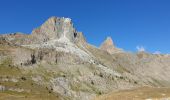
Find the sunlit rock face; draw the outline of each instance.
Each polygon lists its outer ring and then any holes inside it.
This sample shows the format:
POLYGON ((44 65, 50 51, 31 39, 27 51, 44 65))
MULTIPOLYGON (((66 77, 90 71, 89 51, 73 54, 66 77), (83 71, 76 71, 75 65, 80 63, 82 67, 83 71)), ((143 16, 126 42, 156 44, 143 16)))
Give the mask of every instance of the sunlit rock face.
MULTIPOLYGON (((89 54, 88 54, 83 50, 81 49, 84 49, 86 45, 86 42, 82 32, 77 32, 72 23, 71 19, 62 17, 63 18, 55 17, 51 17, 43 24, 39 27, 33 30, 31 34, 13 33, 0 36, 0 43, 7 44, 15 45, 24 47, 36 50, 43 49, 51 49, 58 52, 62 52, 71 54, 76 55, 75 59, 80 59, 80 58, 87 62, 91 58, 89 54), (81 48, 78 47, 82 46, 81 47, 81 48)), ((18 62, 23 62, 21 61, 15 61, 18 62)))
POLYGON ((43 25, 42 23, 42 26, 34 30, 33 31, 32 33, 33 37, 37 39, 38 41, 35 42, 46 42, 50 40, 57 40, 61 42, 72 42, 72 43, 77 41, 81 34, 78 33, 75 29, 72 23, 70 18, 62 18, 53 17, 49 18, 43 25))
POLYGON ((107 38, 102 44, 100 47, 100 49, 104 50, 105 51, 106 51, 111 54, 123 52, 123 50, 116 47, 115 46, 111 37, 107 37, 107 38))

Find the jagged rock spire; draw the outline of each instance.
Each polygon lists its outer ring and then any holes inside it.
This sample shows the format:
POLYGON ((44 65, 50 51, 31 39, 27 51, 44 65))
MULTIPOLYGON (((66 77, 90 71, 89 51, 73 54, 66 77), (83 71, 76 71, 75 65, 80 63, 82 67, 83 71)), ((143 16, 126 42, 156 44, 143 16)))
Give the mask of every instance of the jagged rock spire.
POLYGON ((102 44, 100 47, 100 49, 101 49, 108 52, 108 53, 112 54, 122 52, 122 49, 116 48, 111 37, 107 37, 107 38, 102 44))
POLYGON ((113 41, 111 37, 107 37, 107 39, 103 42, 102 47, 115 47, 113 41))

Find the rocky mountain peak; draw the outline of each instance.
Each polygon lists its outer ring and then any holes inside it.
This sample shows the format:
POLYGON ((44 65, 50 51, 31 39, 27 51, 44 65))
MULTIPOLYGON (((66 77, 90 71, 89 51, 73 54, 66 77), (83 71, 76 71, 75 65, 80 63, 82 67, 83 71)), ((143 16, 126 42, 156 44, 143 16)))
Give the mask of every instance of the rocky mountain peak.
POLYGON ((82 35, 78 33, 74 27, 72 22, 70 18, 66 18, 62 17, 63 18, 56 17, 52 17, 50 18, 43 24, 38 28, 34 30, 33 30, 32 34, 34 38, 35 36, 39 41, 37 42, 46 42, 50 40, 57 40, 63 42, 74 42, 81 41, 79 40, 81 36, 79 35, 82 35))
POLYGON ((111 37, 107 37, 103 44, 103 46, 106 46, 115 47, 113 41, 111 37))
POLYGON ((104 50, 105 51, 106 51, 111 54, 116 53, 122 52, 122 50, 118 48, 116 48, 111 37, 107 37, 107 38, 102 44, 100 47, 100 49, 104 50))

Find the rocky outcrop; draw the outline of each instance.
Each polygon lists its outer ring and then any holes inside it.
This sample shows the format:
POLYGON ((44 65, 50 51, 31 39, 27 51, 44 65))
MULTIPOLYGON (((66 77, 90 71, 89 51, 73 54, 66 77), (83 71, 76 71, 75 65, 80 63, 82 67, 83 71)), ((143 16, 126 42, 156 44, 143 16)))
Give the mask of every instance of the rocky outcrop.
POLYGON ((0 92, 5 91, 5 86, 0 85, 0 92))
POLYGON ((100 47, 100 49, 104 50, 105 51, 106 51, 111 54, 123 52, 123 50, 116 47, 115 46, 113 42, 111 37, 107 37, 107 38, 102 44, 100 47))
MULTIPOLYGON (((90 56, 87 52, 83 50, 86 44, 87 44, 82 32, 77 32, 72 23, 71 19, 62 17, 62 18, 55 17, 51 17, 43 24, 38 28, 34 29, 31 34, 14 33, 2 35, 0 37, 0 44, 11 44, 11 45, 23 47, 36 50, 43 49, 50 49, 56 51, 62 52, 68 54, 75 55, 78 56, 74 58, 78 59, 76 58, 81 59, 86 62, 90 60, 90 56), (78 47, 82 46, 81 47, 81 48, 78 47)), ((28 56, 24 58, 24 59, 29 57, 28 56)), ((30 61, 30 58, 27 60, 30 61)), ((24 53, 27 54, 27 52, 24 53)), ((28 62, 29 64, 31 63, 29 62, 28 62)), ((18 59, 20 59, 19 57, 18 59)), ((23 60, 22 58, 21 60, 23 60)))
POLYGON ((80 41, 80 38, 79 38, 81 34, 76 31, 72 23, 70 18, 61 18, 53 17, 49 18, 43 25, 42 23, 42 26, 34 30, 33 31, 32 33, 33 37, 37 39, 38 41, 35 42, 46 42, 52 40, 56 40, 64 42, 70 42, 74 43, 75 42, 80 41))

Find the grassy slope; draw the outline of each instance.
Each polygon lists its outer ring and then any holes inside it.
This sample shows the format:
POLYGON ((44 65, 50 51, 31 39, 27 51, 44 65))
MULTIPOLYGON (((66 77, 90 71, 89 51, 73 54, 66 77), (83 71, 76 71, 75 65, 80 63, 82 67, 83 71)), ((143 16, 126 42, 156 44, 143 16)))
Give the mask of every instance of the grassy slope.
POLYGON ((118 92, 114 92, 104 95, 100 96, 94 99, 97 100, 148 100, 146 99, 150 100, 148 99, 152 100, 150 99, 154 100, 158 100, 164 98, 169 98, 165 100, 169 100, 170 98, 170 88, 154 88, 146 87, 142 87, 142 88, 127 90, 123 90, 118 92))
POLYGON ((12 66, 11 61, 10 59, 5 59, 0 65, 0 84, 1 86, 5 86, 5 88, 8 88, 8 89, 2 92, 1 90, 0 93, 0 100, 57 100, 58 97, 51 92, 44 86, 39 85, 34 82, 31 77, 30 74, 23 74, 21 70, 15 66, 12 66), (28 90, 30 91, 26 91, 20 92, 8 90, 9 88, 18 89, 21 89, 28 90), (19 81, 18 82, 8 81, 2 81, 2 79, 13 79, 11 78, 15 78, 19 81), (24 77, 26 79, 21 79, 24 77))

